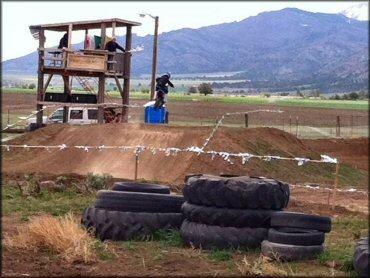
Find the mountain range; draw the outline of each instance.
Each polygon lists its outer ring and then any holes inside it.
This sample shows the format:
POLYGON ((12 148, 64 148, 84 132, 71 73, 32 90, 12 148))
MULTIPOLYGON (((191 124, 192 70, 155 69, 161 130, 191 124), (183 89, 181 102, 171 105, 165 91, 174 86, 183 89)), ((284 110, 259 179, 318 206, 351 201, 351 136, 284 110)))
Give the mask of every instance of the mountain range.
MULTIPOLYGON (((318 88, 324 91, 342 91, 368 89, 368 81, 369 43, 368 39, 369 21, 361 21, 349 18, 342 14, 333 14, 315 13, 304 11, 294 8, 287 8, 279 11, 265 12, 238 22, 226 23, 194 29, 186 28, 160 34, 158 46, 158 73, 169 71, 174 75, 181 73, 237 72, 232 78, 246 80, 237 85, 243 87, 278 89, 294 89, 306 86, 306 88, 318 88)), ((144 51, 134 53, 132 61, 132 76, 151 72, 153 36, 149 35, 142 37, 133 34, 133 48, 137 45, 144 45, 144 51)), ((37 73, 37 51, 28 55, 3 62, 2 67, 3 74, 10 73, 37 73)), ((124 46, 124 37, 119 37, 118 42, 124 46)), ((83 47, 81 43, 72 47, 77 49, 83 47)))
POLYGON ((368 20, 369 14, 369 3, 361 3, 349 7, 341 12, 339 13, 342 14, 349 18, 360 20, 368 20))

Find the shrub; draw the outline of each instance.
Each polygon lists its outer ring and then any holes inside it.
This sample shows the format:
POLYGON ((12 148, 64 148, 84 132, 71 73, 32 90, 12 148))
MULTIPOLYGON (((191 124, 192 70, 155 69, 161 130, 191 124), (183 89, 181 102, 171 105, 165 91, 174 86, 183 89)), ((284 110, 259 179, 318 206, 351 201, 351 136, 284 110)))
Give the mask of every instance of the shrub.
POLYGON ((104 173, 103 175, 95 174, 89 172, 86 177, 85 182, 86 187, 89 189, 99 190, 104 189, 108 189, 112 180, 113 177, 111 175, 107 174, 104 173))
POLYGON ((68 262, 92 262, 96 260, 96 256, 94 248, 95 241, 86 230, 82 229, 80 225, 74 218, 72 212, 60 219, 50 216, 41 216, 31 218, 28 224, 19 228, 17 234, 12 236, 5 235, 3 243, 4 243, 5 248, 12 249, 39 250, 46 250, 58 255, 64 260, 68 262))
POLYGON ((191 94, 196 94, 198 91, 196 87, 195 86, 191 86, 190 88, 189 86, 188 93, 191 94))
POLYGON ((67 187, 67 179, 68 181, 67 177, 63 176, 59 176, 59 178, 58 176, 56 180, 55 184, 56 182, 55 190, 59 192, 64 191, 67 187))
POLYGON ((27 87, 30 89, 35 89, 36 87, 37 86, 33 83, 32 83, 27 87))

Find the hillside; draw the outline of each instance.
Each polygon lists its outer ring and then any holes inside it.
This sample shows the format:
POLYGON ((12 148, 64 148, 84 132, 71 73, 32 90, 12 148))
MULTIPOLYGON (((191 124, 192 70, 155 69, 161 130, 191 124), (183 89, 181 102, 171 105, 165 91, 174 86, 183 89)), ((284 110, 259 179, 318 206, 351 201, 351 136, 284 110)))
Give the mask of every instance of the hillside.
MULTIPOLYGON (((319 88, 324 91, 339 90, 343 91, 368 89, 368 21, 349 20, 345 15, 313 13, 291 8, 287 8, 279 11, 265 12, 241 21, 210 26, 197 29, 186 28, 161 34, 159 38, 158 57, 158 72, 170 71, 174 74, 181 73, 242 72, 233 78, 252 80, 239 84, 242 87, 251 88, 294 89, 304 85, 309 88, 319 88)), ((137 75, 151 72, 152 47, 153 37, 149 35, 144 37, 133 35, 133 47, 143 44, 146 51, 134 53, 132 64, 132 74, 137 75)), ((37 59, 35 52, 25 56, 4 62, 2 66, 3 74, 12 73, 36 73, 37 59)), ((123 43, 124 38, 119 38, 118 42, 123 43)), ((76 49, 83 45, 74 45, 76 49)))

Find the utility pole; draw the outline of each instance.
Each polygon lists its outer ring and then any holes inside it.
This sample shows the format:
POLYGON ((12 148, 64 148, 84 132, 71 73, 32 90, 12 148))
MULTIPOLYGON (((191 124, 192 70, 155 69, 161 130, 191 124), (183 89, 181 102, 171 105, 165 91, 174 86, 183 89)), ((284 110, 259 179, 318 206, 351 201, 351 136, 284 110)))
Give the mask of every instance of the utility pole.
POLYGON ((152 69, 151 88, 150 99, 151 101, 154 97, 155 91, 156 68, 157 70, 157 58, 158 38, 158 32, 159 18, 158 16, 154 16, 146 13, 138 14, 141 16, 139 17, 144 17, 147 15, 151 17, 151 18, 155 20, 154 40, 153 41, 153 50, 152 69))
POLYGON ((155 88, 156 70, 157 66, 157 55, 158 37, 158 24, 159 18, 157 15, 155 18, 155 30, 154 35, 153 50, 153 54, 152 73, 151 89, 151 93, 150 100, 151 100, 154 98, 155 88))

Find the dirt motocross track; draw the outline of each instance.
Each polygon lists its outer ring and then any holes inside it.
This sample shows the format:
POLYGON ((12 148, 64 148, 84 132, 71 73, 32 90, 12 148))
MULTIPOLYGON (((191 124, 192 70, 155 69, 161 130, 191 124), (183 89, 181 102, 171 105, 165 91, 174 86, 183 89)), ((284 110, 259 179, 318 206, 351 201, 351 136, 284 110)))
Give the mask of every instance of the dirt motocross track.
MULTIPOLYGON (((183 183, 185 175, 190 173, 229 174, 273 177, 295 183, 300 182, 326 183, 333 184, 332 177, 326 177, 328 172, 335 172, 334 164, 312 163, 307 163, 299 167, 296 161, 263 161, 259 159, 252 159, 243 165, 240 158, 232 160, 234 164, 227 163, 220 155, 212 159, 211 155, 198 155, 194 153, 179 153, 175 156, 147 150, 139 155, 138 174, 138 179, 175 184, 183 183)), ((50 126, 25 135, 9 142, 7 144, 52 146, 64 144, 68 146, 135 146, 139 145, 160 148, 186 148, 194 146, 201 147, 212 131, 212 127, 183 127, 137 124, 113 124, 109 125, 78 126, 60 125, 50 126)), ((260 155, 275 155, 285 157, 303 157, 313 159, 320 159, 320 154, 326 154, 335 157, 351 166, 368 171, 368 138, 347 139, 311 140, 301 140, 290 134, 274 128, 232 128, 220 127, 204 150, 222 151, 232 153, 247 152, 260 155)), ((116 178, 129 179, 134 179, 135 171, 135 155, 132 149, 124 151, 117 149, 91 149, 87 152, 82 149, 70 148, 62 150, 56 149, 19 149, 11 148, 10 153, 3 149, 3 172, 10 173, 27 173, 32 172, 60 174, 74 173, 84 175, 89 172, 98 173, 108 173, 116 178)))
MULTIPOLYGON (((330 216, 334 218, 342 216, 368 218, 367 174, 368 170, 368 138, 344 139, 301 140, 290 134, 274 128, 231 128, 221 127, 215 133, 205 150, 223 151, 232 153, 245 152, 262 155, 278 155, 284 157, 303 157, 320 160, 320 154, 325 154, 340 159, 343 170, 362 171, 365 177, 354 186, 362 191, 352 192, 337 192, 335 210, 332 209, 333 193, 322 188, 327 186, 333 188, 335 165, 320 163, 306 163, 302 166, 298 166, 296 161, 264 161, 257 159, 252 159, 243 165, 240 159, 233 159, 233 164, 228 163, 221 157, 217 156, 212 160, 210 155, 198 155, 194 153, 179 153, 175 156, 168 156, 162 152, 151 153, 148 149, 139 155, 138 178, 170 184, 172 191, 180 192, 186 175, 192 173, 231 174, 272 177, 292 183, 288 210, 330 216), (321 186, 319 190, 304 187, 307 183, 321 186)), ((114 260, 100 261, 93 265, 77 264, 68 264, 33 251, 3 251, 3 276, 31 275, 56 276, 120 275, 147 276, 155 275, 164 276, 231 275, 226 264, 200 259, 200 255, 190 248, 159 247, 152 242, 145 242, 131 251, 115 247, 114 260), (160 254, 160 259, 152 259, 160 254)), ((135 124, 113 124, 109 125, 78 126, 56 125, 47 127, 6 142, 7 144, 48 146, 65 144, 69 146, 122 146, 172 147, 185 148, 193 146, 201 147, 212 131, 212 127, 184 127, 135 124)), ((37 149, 11 148, 9 152, 3 148, 2 175, 22 175, 32 172, 42 173, 46 177, 62 175, 66 176, 85 175, 89 172, 100 173, 109 173, 117 179, 133 179, 135 171, 135 155, 132 149, 123 151, 117 149, 91 150, 87 152, 83 149, 69 148, 63 150, 55 149, 37 149)), ((4 233, 11 233, 23 223, 17 214, 3 217, 4 233)), ((327 267, 307 262, 307 273, 317 268, 327 271, 327 267)), ((349 188, 355 185, 340 178, 340 188, 349 188)), ((234 255, 233 261, 242 261, 241 255, 234 255)))

